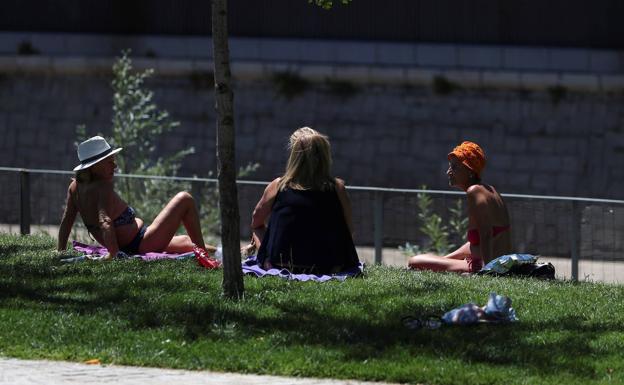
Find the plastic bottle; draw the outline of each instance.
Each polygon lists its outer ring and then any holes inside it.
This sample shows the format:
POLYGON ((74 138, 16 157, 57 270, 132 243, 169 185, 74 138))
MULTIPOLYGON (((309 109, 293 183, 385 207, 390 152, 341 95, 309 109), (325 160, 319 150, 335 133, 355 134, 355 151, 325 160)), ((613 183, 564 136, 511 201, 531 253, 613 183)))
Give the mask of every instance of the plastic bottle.
POLYGON ((223 255, 222 245, 218 245, 217 248, 217 249, 214 254, 214 258, 219 261, 222 261, 223 255))

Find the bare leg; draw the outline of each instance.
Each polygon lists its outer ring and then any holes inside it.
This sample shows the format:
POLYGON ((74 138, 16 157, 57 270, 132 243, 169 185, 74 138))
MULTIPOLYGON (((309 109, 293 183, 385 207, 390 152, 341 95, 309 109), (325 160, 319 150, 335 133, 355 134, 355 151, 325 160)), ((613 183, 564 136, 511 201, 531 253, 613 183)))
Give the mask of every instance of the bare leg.
POLYGON ((161 251, 192 251, 192 243, 203 248, 205 247, 200 225, 198 213, 194 200, 190 194, 186 192, 180 192, 172 199, 158 215, 153 222, 147 229, 139 248, 140 252, 161 251), (173 240, 174 236, 180 225, 183 224, 188 234, 189 242, 176 239, 171 250, 168 247, 173 240))
MULTIPOLYGON (((166 252, 175 253, 182 253, 192 251, 194 245, 189 236, 185 235, 179 235, 173 237, 170 242, 167 246, 165 250, 166 252)), ((216 247, 210 245, 206 245, 205 248, 209 253, 213 253, 217 250, 216 247)))
POLYGON ((408 262, 408 267, 412 269, 419 270, 444 271, 462 273, 470 272, 467 261, 464 259, 453 259, 431 254, 422 254, 411 257, 408 262))

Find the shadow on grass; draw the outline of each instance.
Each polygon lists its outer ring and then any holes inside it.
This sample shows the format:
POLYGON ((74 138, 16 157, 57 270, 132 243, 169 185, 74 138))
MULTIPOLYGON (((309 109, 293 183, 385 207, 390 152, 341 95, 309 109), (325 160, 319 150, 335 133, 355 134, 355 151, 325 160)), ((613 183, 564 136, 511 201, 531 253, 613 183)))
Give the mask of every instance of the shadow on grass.
POLYGON ((218 293, 217 272, 201 272, 189 263, 173 262, 180 271, 178 279, 171 279, 171 263, 144 264, 127 261, 118 264, 71 266, 19 260, 10 265, 0 264, 0 299, 25 299, 13 305, 0 305, 37 309, 43 304, 48 308, 85 314, 106 313, 123 320, 135 331, 164 327, 181 329, 185 339, 190 342, 203 339, 222 339, 224 343, 244 344, 247 339, 259 336, 278 335, 281 347, 320 346, 327 350, 340 351, 345 362, 357 363, 367 359, 393 360, 392 356, 398 349, 414 356, 440 357, 490 365, 511 366, 541 374, 564 373, 587 379, 595 378, 594 362, 604 359, 609 354, 592 349, 591 342, 606 332, 620 332, 624 327, 621 323, 588 324, 583 317, 564 317, 547 322, 525 321, 510 325, 482 325, 467 327, 445 327, 435 330, 407 330, 399 320, 406 314, 439 314, 460 304, 447 302, 422 304, 410 300, 440 291, 445 292, 453 289, 447 281, 430 281, 421 287, 411 288, 408 296, 401 285, 367 291, 361 281, 352 281, 354 289, 333 290, 331 284, 302 284, 277 281, 248 285, 247 299, 236 306, 221 299, 218 293), (234 333, 224 337, 221 331, 229 325, 236 325, 234 333), (325 295, 335 295, 333 304, 325 295), (388 298, 393 298, 397 303, 387 304, 388 298))

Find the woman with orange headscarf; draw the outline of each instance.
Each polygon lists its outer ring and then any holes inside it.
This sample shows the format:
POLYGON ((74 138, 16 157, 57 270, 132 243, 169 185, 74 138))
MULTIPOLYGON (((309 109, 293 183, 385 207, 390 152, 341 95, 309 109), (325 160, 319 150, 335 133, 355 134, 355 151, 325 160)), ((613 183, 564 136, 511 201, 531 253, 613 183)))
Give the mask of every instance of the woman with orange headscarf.
POLYGON ((411 257, 408 263, 409 268, 420 270, 447 271, 462 273, 470 273, 479 271, 485 264, 497 257, 511 252, 510 218, 506 207, 501 197, 493 186, 481 182, 481 173, 485 166, 486 160, 484 152, 476 143, 465 141, 448 154, 449 167, 447 171, 450 186, 461 189, 466 192, 467 197, 468 225, 467 242, 450 254, 443 256, 431 254, 422 254, 411 257))

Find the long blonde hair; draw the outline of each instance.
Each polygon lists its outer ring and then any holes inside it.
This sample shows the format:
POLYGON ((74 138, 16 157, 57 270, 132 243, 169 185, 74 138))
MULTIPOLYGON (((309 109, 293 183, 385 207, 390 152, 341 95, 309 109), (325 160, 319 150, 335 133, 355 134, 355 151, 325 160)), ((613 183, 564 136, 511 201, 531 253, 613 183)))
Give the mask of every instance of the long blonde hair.
POLYGON ((291 135, 288 146, 290 153, 285 172, 278 185, 280 191, 289 188, 300 190, 318 190, 325 191, 332 190, 335 185, 335 180, 330 173, 332 160, 331 159, 330 143, 327 137, 308 127, 302 127, 297 130, 291 135))

